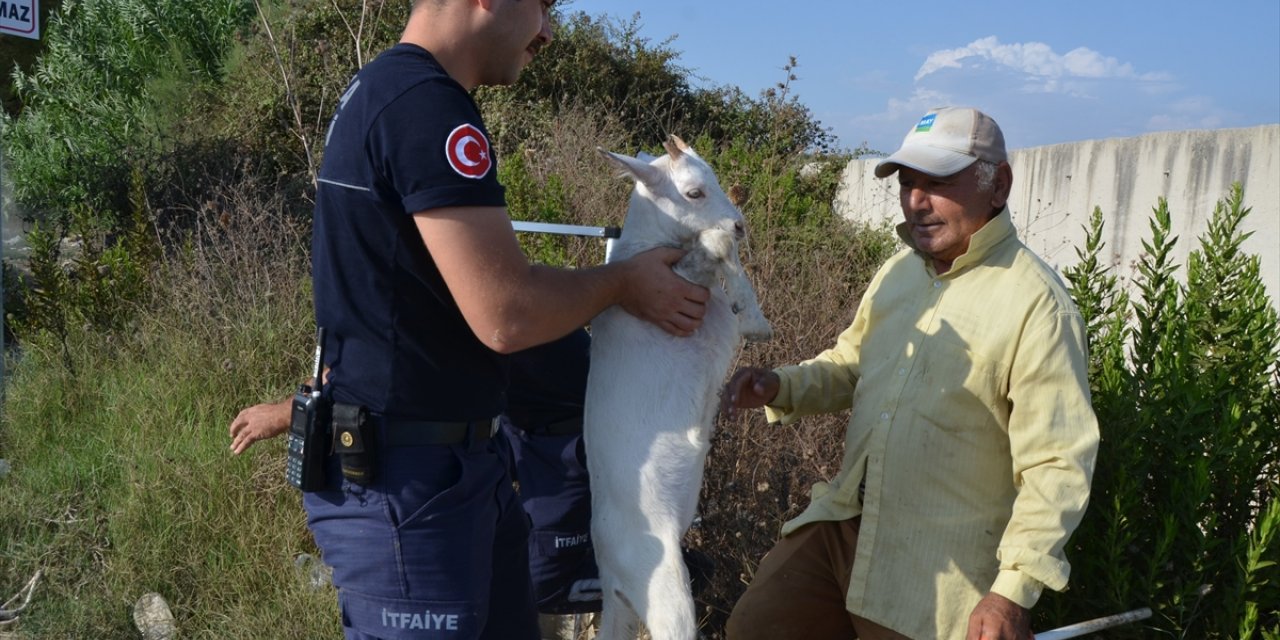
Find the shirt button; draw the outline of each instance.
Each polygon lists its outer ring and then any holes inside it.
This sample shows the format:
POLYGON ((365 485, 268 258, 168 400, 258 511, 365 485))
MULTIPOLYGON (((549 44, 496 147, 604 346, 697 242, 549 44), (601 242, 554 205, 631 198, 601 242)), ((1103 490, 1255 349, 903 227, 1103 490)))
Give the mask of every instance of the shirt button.
POLYGON ((939 281, 935 281, 933 285, 935 289, 936 288, 940 288, 942 285, 943 284, 939 281))
POLYGON ((898 375, 903 377, 906 373, 906 369, 901 367, 898 371, 898 375))
POLYGON ((884 420, 888 420, 890 415, 888 412, 883 412, 880 417, 884 420))

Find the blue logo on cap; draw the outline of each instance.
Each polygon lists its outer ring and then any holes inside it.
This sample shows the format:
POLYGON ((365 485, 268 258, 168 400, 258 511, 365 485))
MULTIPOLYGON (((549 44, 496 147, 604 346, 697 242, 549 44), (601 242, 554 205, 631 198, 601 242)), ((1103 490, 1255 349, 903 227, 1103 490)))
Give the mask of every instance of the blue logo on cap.
POLYGON ((922 133, 930 131, 935 121, 937 114, 935 113, 931 113, 926 115, 919 121, 914 130, 917 133, 922 133))

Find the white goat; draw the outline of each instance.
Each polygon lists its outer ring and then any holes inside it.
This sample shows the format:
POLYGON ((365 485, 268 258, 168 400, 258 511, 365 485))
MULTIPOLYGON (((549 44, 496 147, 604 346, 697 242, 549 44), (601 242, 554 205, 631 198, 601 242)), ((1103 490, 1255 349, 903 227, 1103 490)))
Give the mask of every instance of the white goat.
POLYGON ((592 497, 592 535, 604 595, 600 640, 633 639, 642 620, 655 640, 692 640, 696 635, 696 619, 687 570, 681 557, 681 539, 693 520, 718 403, 719 389, 743 338, 754 341, 769 340, 772 332, 738 260, 738 240, 745 235, 742 215, 729 201, 708 164, 675 135, 663 143, 668 154, 656 159, 600 152, 636 182, 621 236, 612 250, 611 259, 622 259, 658 246, 679 246, 690 250, 674 269, 682 276, 712 289, 702 326, 689 338, 674 337, 616 307, 603 311, 592 322, 591 362, 585 403, 584 436, 592 497))

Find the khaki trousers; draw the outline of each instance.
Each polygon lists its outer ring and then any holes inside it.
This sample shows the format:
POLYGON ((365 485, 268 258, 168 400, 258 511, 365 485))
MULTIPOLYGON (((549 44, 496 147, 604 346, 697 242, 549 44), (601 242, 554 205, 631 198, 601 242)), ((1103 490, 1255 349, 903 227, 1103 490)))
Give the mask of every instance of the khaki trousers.
POLYGON ((844 606, 850 581, 860 523, 859 517, 844 521, 812 523, 781 539, 762 560, 747 590, 734 607, 726 628, 728 640, 910 640, 905 636, 849 613, 844 606))

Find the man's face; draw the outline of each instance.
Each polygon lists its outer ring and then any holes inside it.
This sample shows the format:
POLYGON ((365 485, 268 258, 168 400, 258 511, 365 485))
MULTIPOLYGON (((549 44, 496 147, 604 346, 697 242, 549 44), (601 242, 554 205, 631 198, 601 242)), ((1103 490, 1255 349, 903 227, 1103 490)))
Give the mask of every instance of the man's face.
POLYGON ((479 84, 506 85, 516 83, 521 72, 534 58, 540 49, 551 41, 552 37, 550 12, 555 0, 494 0, 496 21, 489 37, 492 55, 479 84))
POLYGON ((994 211, 1003 207, 1007 192, 1007 185, 1003 189, 1005 195, 1001 195, 1007 164, 997 170, 995 185, 986 189, 980 188, 976 163, 952 176, 935 177, 907 167, 900 167, 898 171, 901 204, 909 232, 917 248, 932 258, 939 273, 949 270, 951 263, 968 249, 970 237, 986 224, 994 211))

